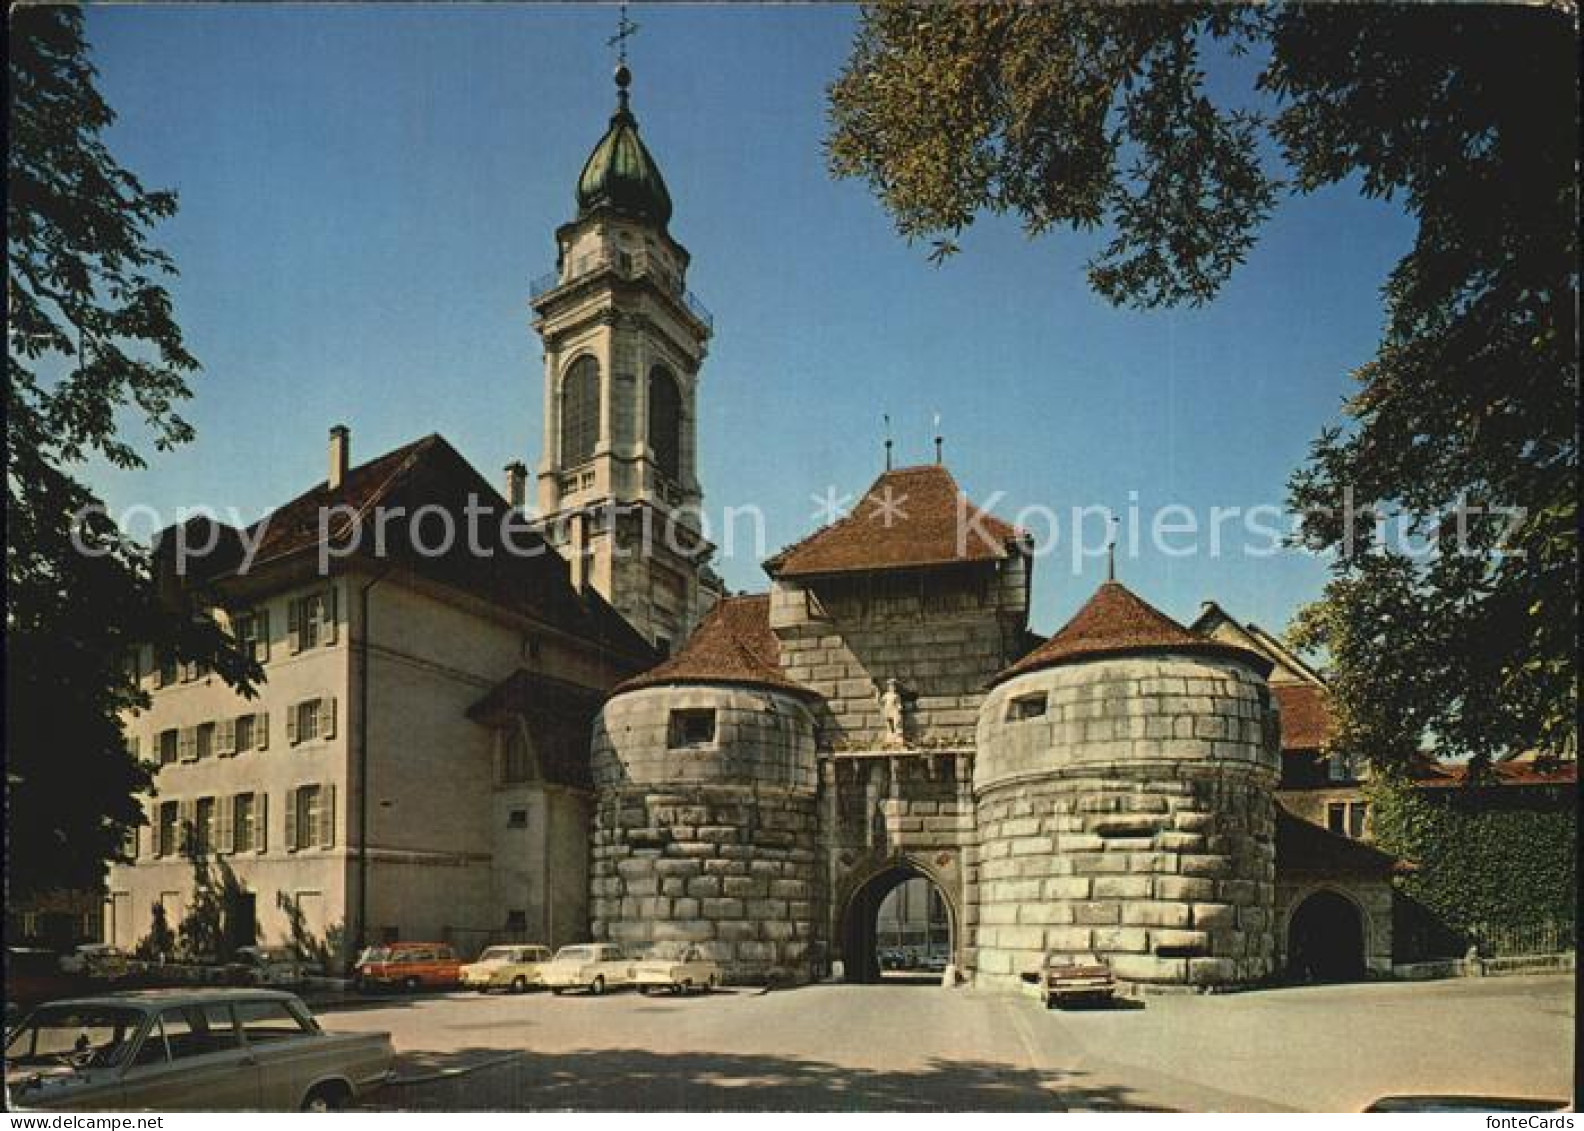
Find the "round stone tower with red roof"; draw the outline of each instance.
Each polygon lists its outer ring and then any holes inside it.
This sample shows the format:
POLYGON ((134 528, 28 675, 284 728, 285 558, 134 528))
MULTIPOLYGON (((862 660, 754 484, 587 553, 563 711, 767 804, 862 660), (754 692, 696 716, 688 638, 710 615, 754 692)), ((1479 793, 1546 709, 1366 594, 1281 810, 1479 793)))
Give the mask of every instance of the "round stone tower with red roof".
POLYGON ((677 656, 618 688, 596 721, 592 745, 592 772, 596 795, 591 891, 593 936, 633 948, 673 940, 698 943, 733 982, 776 975, 806 981, 815 914, 817 774, 811 692, 781 674, 777 640, 768 628, 768 596, 728 598, 717 604, 677 656))
POLYGON ((1051 952, 1103 954, 1119 981, 1159 986, 1230 986, 1259 981, 1273 972, 1274 790, 1278 774, 1279 723, 1265 679, 1270 662, 1245 649, 1196 636, 1114 581, 1107 581, 1060 632, 995 678, 979 714, 973 781, 979 834, 978 983, 1010 986, 1051 952))

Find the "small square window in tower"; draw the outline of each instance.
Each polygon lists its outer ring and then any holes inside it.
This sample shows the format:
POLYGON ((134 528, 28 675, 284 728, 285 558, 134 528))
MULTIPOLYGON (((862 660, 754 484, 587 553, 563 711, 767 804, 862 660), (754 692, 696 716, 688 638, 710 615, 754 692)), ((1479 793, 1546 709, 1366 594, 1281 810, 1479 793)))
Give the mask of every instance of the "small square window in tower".
POLYGON ((669 746, 674 749, 708 746, 715 742, 715 711, 711 709, 677 709, 670 713, 669 746))
POLYGON ((1047 695, 1043 692, 1013 698, 1008 704, 1006 721, 1019 721, 1032 719, 1044 716, 1047 711, 1047 695))

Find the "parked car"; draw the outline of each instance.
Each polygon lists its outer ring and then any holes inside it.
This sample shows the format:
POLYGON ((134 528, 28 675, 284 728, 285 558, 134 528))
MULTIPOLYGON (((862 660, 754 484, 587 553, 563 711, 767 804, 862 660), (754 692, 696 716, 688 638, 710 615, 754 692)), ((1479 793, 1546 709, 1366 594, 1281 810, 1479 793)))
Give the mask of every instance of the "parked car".
POLYGON ((60 959, 59 965, 62 973, 109 980, 120 980, 129 976, 136 970, 131 956, 119 948, 105 943, 79 944, 73 951, 60 959))
POLYGON ((541 968, 552 959, 552 953, 547 947, 536 945, 498 945, 485 949, 474 962, 461 966, 460 977, 462 986, 485 992, 496 989, 508 989, 514 992, 522 992, 542 985, 541 968))
POLYGON ((1092 954, 1065 955, 1051 954, 1046 957, 1039 981, 1042 1002, 1048 1007, 1053 1003, 1060 1006, 1079 1001, 1098 1002, 1109 1001, 1115 994, 1115 985, 1109 965, 1104 957, 1092 954))
POLYGON ((641 993, 647 993, 652 989, 666 989, 675 994, 682 994, 696 990, 707 992, 720 984, 721 974, 718 964, 705 956, 696 945, 677 942, 662 942, 654 945, 634 967, 633 979, 641 993))
POLYGON ((8 1037, 5 1049, 7 1106, 16 1109, 139 1110, 331 1110, 377 1088, 388 1078, 394 1055, 389 1033, 325 1033, 297 996, 271 990, 183 989, 126 992, 52 1002, 32 1010, 8 1037))
POLYGON ((413 991, 423 988, 454 988, 459 984, 461 964, 452 948, 447 944, 397 942, 384 947, 372 948, 364 954, 355 970, 354 981, 358 989, 397 988, 413 991))
POLYGON ((550 962, 541 967, 541 981, 557 995, 568 989, 581 988, 596 996, 609 989, 633 984, 634 964, 617 945, 604 943, 588 943, 561 947, 550 962))
POLYGON ((284 987, 300 986, 306 979, 307 968, 290 949, 278 947, 246 946, 238 949, 230 969, 234 980, 246 985, 284 987))

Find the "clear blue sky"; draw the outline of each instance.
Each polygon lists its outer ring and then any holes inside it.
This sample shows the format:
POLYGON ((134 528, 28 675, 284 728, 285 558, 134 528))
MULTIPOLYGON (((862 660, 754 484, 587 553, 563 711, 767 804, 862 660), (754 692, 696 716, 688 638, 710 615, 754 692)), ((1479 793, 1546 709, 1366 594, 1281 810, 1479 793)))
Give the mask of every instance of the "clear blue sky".
MULTIPOLYGON (((849 46, 856 14, 845 7, 637 7, 634 108, 676 200, 672 231, 693 253, 690 287, 714 310, 717 332, 704 372, 699 428, 707 508, 755 503, 768 513, 771 550, 810 530, 813 493, 862 491, 880 468, 881 413, 892 415, 901 463, 929 459, 932 414, 942 414, 948 463, 968 493, 1014 519, 1021 507, 1184 503, 1195 510, 1282 502, 1284 482, 1350 389, 1349 371, 1373 355, 1381 320, 1379 287, 1412 233, 1401 213, 1344 189, 1284 205, 1249 261, 1215 304, 1198 311, 1139 313, 1113 309, 1087 291, 1080 268, 1091 244, 1064 233, 1030 242, 1011 220, 987 220, 968 233, 964 253, 939 270, 902 242, 864 185, 829 180, 822 157, 826 90, 849 46)), ((359 461, 433 430, 442 433, 493 482, 508 459, 537 460, 541 431, 540 351, 527 311, 528 281, 554 264, 553 228, 571 217, 574 178, 612 110, 611 6, 94 7, 87 22, 104 93, 120 115, 111 148, 147 185, 179 190, 181 211, 157 233, 183 271, 172 292, 191 347, 205 365, 186 411, 200 438, 138 473, 92 472, 111 507, 209 505, 254 517, 323 478, 327 426, 347 422, 359 461)), ((1196 557, 1123 559, 1118 572, 1144 596, 1182 619, 1212 595, 1243 617, 1277 629, 1323 584, 1322 563, 1302 555, 1209 557, 1204 546, 1196 557)), ((1072 574, 1064 545, 1036 566, 1035 628, 1053 631, 1095 586, 1104 564, 1072 574)), ((744 555, 720 563, 733 589, 764 587, 758 563, 744 555)))

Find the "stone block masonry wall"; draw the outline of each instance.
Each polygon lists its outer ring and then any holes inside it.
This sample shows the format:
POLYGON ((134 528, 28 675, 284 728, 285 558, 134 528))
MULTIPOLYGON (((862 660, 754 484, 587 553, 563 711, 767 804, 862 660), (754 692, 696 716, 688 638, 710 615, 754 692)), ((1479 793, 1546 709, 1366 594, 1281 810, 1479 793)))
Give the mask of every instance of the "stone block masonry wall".
POLYGON ((815 802, 811 795, 728 786, 695 786, 663 792, 632 788, 602 792, 595 817, 591 889, 594 936, 637 949, 654 942, 680 940, 699 943, 705 953, 722 965, 727 981, 754 981, 772 974, 807 981, 817 899, 815 857, 815 802))
POLYGON ((910 744, 919 747, 970 748, 985 683, 1014 658, 1025 614, 1019 584, 1006 583, 987 565, 971 570, 814 583, 808 587, 778 582, 772 590, 771 622, 780 642, 782 667, 788 677, 822 695, 820 747, 837 751, 876 748, 884 732, 877 695, 887 679, 896 679, 908 703, 904 725, 910 744))
POLYGON ((592 759, 596 796, 590 888, 593 936, 637 949, 654 941, 695 941, 722 966, 728 981, 748 981, 775 974, 798 980, 808 979, 816 909, 823 897, 816 867, 816 774, 812 718, 802 699, 777 692, 741 686, 683 686, 646 689, 619 695, 608 702, 595 726, 592 759), (710 740, 684 744, 670 717, 675 711, 714 712, 710 740))
POLYGON ((1170 655, 1092 660, 1033 672, 998 686, 987 696, 981 716, 974 781, 979 831, 977 982, 1012 986, 1048 952, 1094 952, 1108 957, 1119 980, 1158 985, 1233 985, 1270 976, 1274 965, 1274 790, 1279 730, 1264 680, 1250 668, 1221 658, 1170 655))

